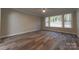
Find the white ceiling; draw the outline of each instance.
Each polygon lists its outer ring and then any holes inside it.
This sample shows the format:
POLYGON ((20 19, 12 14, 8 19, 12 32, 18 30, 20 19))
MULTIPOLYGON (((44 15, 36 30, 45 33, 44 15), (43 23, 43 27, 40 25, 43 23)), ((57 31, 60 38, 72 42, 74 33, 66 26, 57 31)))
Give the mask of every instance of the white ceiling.
POLYGON ((63 13, 71 12, 76 11, 76 8, 46 8, 46 13, 44 13, 42 12, 42 8, 13 8, 13 9, 18 11, 21 12, 26 13, 24 14, 29 14, 37 16, 50 16, 63 13))

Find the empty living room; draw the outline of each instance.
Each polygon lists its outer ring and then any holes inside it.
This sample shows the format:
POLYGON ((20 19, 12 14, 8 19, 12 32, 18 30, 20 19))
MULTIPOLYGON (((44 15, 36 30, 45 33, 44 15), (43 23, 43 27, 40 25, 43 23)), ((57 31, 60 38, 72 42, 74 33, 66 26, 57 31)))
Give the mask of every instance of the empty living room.
POLYGON ((79 9, 77 8, 0 8, 0 50, 79 50, 79 9))

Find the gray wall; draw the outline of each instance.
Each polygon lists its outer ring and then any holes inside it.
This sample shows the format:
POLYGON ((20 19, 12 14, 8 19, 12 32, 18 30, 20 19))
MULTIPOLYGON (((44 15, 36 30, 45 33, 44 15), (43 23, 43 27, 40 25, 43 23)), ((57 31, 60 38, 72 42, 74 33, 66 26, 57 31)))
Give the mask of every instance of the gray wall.
POLYGON ((1 20, 2 24, 1 26, 3 27, 1 27, 2 33, 0 34, 4 37, 5 36, 11 36, 16 34, 20 34, 30 32, 40 30, 41 20, 40 22, 40 17, 28 15, 14 10, 10 9, 3 9, 1 10, 2 14, 1 12, 2 22, 1 20))
POLYGON ((79 37, 79 9, 77 9, 77 33, 79 37))
POLYGON ((1 7, 0 9, 0 37, 1 35, 1 7))

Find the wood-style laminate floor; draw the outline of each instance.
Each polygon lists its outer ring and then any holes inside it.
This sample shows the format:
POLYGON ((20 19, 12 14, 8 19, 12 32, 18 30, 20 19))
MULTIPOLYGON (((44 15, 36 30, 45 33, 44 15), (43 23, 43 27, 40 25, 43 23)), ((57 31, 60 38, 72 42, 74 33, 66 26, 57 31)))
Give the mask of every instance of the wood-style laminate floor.
POLYGON ((15 36, 11 37, 9 37, 1 39, 2 40, 0 44, 0 50, 75 50, 79 49, 79 37, 78 39, 76 35, 62 33, 47 31, 36 31, 38 32, 33 32, 25 34, 15 36))

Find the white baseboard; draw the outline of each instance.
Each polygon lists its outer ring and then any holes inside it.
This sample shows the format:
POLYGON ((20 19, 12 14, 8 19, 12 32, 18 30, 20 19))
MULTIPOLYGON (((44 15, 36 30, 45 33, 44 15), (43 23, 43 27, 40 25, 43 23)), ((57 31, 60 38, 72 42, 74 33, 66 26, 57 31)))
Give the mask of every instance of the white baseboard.
POLYGON ((77 33, 66 32, 64 31, 59 31, 63 33, 73 34, 77 35, 77 33))
POLYGON ((73 34, 77 35, 77 33, 74 33, 62 31, 57 31, 49 30, 45 30, 48 31, 59 32, 71 34, 73 34))
POLYGON ((22 32, 18 33, 12 34, 1 36, 0 37, 1 38, 9 37, 12 36, 19 35, 31 32, 38 31, 40 30, 33 30, 31 31, 22 32))
MULTIPOLYGON (((13 34, 1 36, 0 37, 1 38, 12 36, 23 34, 30 32, 38 31, 40 30, 32 30, 30 31, 22 32, 13 34)), ((73 33, 60 31, 56 31, 58 32, 62 32, 65 33, 74 34, 78 36, 79 37, 79 35, 76 34, 78 33, 73 33)), ((49 29, 49 31, 50 31, 50 30, 49 29)))

